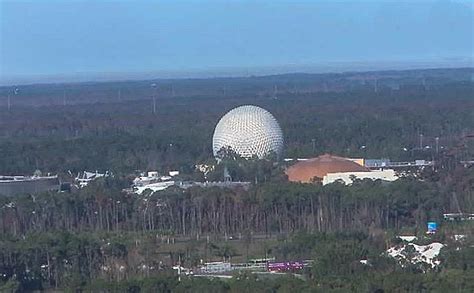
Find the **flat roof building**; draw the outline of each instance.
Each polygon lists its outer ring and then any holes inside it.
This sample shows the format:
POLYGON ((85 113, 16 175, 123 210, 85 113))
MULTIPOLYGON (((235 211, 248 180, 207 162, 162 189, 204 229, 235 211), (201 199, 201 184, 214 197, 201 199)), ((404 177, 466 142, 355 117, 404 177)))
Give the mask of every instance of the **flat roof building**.
POLYGON ((371 170, 353 161, 341 157, 325 154, 318 157, 299 162, 289 167, 286 171, 289 181, 307 183, 321 181, 329 173, 352 172, 367 172, 371 170))
POLYGON ((0 195, 6 195, 8 196, 20 194, 34 194, 49 191, 58 191, 60 186, 59 178, 56 174, 55 176, 0 176, 0 195))
POLYGON ((325 154, 318 157, 300 161, 288 168, 285 173, 287 174, 289 181, 305 183, 320 182, 324 185, 338 181, 340 181, 347 185, 353 184, 353 179, 368 179, 375 180, 394 181, 398 179, 398 177, 394 170, 390 169, 371 170, 367 167, 362 165, 362 161, 325 154))

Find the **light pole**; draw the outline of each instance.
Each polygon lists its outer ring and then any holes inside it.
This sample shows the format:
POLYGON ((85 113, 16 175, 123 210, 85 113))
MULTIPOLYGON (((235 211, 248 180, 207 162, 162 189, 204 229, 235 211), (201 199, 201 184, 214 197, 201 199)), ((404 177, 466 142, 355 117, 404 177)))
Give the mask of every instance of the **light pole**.
MULTIPOLYGON (((8 90, 7 101, 7 106, 9 112, 11 109, 11 95, 9 91, 8 90)), ((19 90, 16 86, 13 91, 15 98, 18 93, 19 90)))
POLYGON ((156 83, 152 83, 151 86, 153 90, 153 94, 152 92, 153 98, 153 114, 157 115, 156 114, 156 93, 157 85, 156 83))

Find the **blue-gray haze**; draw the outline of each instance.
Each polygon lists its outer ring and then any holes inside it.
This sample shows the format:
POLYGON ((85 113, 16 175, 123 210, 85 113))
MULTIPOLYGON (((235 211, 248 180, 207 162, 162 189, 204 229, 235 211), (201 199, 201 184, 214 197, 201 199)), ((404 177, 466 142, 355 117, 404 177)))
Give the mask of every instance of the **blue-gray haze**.
POLYGON ((4 79, 23 76, 73 74, 111 73, 130 74, 144 72, 156 72, 177 74, 196 71, 230 72, 235 69, 251 71, 261 68, 292 68, 297 71, 330 64, 388 64, 417 62, 432 63, 473 64, 473 1, 247 1, 99 1, 54 1, 0 1, 0 72, 4 79))

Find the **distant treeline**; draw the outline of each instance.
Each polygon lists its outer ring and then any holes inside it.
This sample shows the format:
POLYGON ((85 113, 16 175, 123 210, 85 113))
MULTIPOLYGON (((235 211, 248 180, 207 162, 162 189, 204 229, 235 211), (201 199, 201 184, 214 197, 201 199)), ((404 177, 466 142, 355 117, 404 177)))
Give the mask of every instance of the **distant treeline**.
MULTIPOLYGON (((428 88, 411 86, 395 90, 381 87, 376 93, 371 89, 357 89, 334 92, 291 92, 281 90, 276 97, 272 95, 259 95, 256 91, 246 94, 223 97, 218 95, 159 98, 156 116, 151 111, 151 99, 141 99, 133 101, 104 101, 94 104, 34 107, 13 107, 9 113, 4 106, 0 108, 0 174, 32 173, 36 168, 46 172, 58 172, 90 170, 111 170, 117 173, 128 173, 138 170, 158 169, 163 171, 178 169, 186 173, 191 173, 196 163, 202 163, 212 158, 211 142, 213 130, 220 117, 233 107, 244 104, 254 104, 264 107, 274 114, 283 129, 285 140, 285 157, 305 157, 328 153, 351 157, 386 158, 397 160, 434 159, 451 151, 454 147, 464 144, 462 137, 474 130, 474 116, 473 83, 464 81, 434 85, 428 88), (435 149, 435 137, 439 137, 439 150, 435 149)), ((468 158, 473 154, 465 152, 465 148, 456 148, 453 154, 457 159, 468 158)), ((88 94, 88 85, 83 85, 83 91, 88 94)))
POLYGON ((474 72, 474 68, 442 68, 438 69, 396 70, 357 72, 331 73, 295 73, 259 76, 208 78, 160 79, 100 82, 60 83, 0 86, 0 107, 7 105, 7 98, 10 94, 12 106, 32 106, 65 105, 118 102, 148 99, 155 95, 159 98, 194 97, 204 98, 208 97, 231 98, 250 96, 273 97, 288 93, 298 94, 305 93, 357 91, 370 91, 403 90, 417 88, 435 90, 441 86, 452 83, 463 82, 473 82, 471 77, 474 72))
POLYGON ((338 183, 324 186, 280 182, 276 181, 257 185, 247 191, 235 191, 217 188, 193 188, 186 190, 172 188, 150 195, 125 194, 121 190, 127 183, 117 179, 107 179, 70 194, 64 193, 52 193, 32 196, 0 197, 0 230, 1 234, 21 235, 32 231, 45 232, 53 230, 118 232, 122 231, 145 232, 152 231, 171 232, 176 235, 193 235, 235 234, 247 231, 270 235, 276 233, 291 233, 296 231, 321 232, 354 231, 373 229, 400 229, 404 227, 416 227, 424 232, 426 222, 432 220, 441 222, 443 213, 473 210, 473 171, 468 169, 461 169, 440 179, 440 174, 428 172, 422 181, 408 177, 389 184, 379 181, 359 181, 351 187, 338 183))

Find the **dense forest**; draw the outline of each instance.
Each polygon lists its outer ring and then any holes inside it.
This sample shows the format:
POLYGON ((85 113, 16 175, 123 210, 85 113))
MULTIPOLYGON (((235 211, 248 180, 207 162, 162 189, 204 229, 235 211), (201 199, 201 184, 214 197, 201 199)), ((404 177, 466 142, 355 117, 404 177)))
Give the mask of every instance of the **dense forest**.
POLYGON ((457 210, 461 207, 468 211, 474 209, 473 195, 474 173, 460 170, 455 181, 448 179, 439 180, 439 174, 427 174, 422 181, 409 177, 400 179, 390 184, 370 180, 358 181, 350 187, 337 183, 324 186, 281 182, 269 182, 256 185, 248 191, 216 188, 192 188, 185 190, 174 188, 151 194, 140 195, 123 193, 120 188, 127 184, 116 179, 106 179, 73 193, 53 193, 39 194, 32 197, 28 195, 11 198, 0 198, 2 207, 0 222, 0 229, 3 234, 20 235, 34 231, 45 232, 52 230, 118 232, 122 231, 168 233, 187 236, 235 234, 248 230, 259 234, 288 233, 302 230, 307 231, 330 232, 375 229, 400 229, 404 227, 417 227, 423 230, 426 222, 430 220, 442 221, 442 214, 457 210))
MULTIPOLYGON (((436 83, 439 74, 429 79, 430 70, 419 73, 409 71, 397 79, 381 76, 375 92, 373 82, 376 72, 368 76, 370 83, 351 88, 352 83, 359 85, 361 77, 325 76, 306 77, 306 82, 300 85, 300 91, 291 90, 299 75, 261 78, 255 77, 242 80, 230 80, 234 91, 204 95, 218 84, 219 80, 202 80, 183 82, 182 86, 188 89, 190 95, 176 96, 155 94, 149 86, 150 82, 107 83, 103 85, 77 84, 62 86, 75 88, 68 93, 69 103, 58 105, 54 103, 44 104, 44 96, 63 96, 64 92, 59 85, 43 85, 19 87, 18 94, 11 97, 13 106, 8 110, 5 104, 0 105, 0 174, 31 173, 36 169, 48 172, 95 170, 109 170, 127 174, 136 170, 161 170, 178 169, 190 173, 196 164, 205 162, 212 157, 211 142, 213 130, 220 117, 233 107, 244 104, 255 104, 269 110, 281 124, 285 138, 285 157, 306 157, 328 152, 344 156, 372 158, 389 158, 393 160, 432 159, 435 155, 435 138, 439 137, 440 150, 446 150, 458 145, 463 137, 472 132, 474 121, 473 83, 459 77, 470 78, 472 72, 465 70, 440 72, 458 79, 436 83), (348 83, 345 87, 318 90, 310 86, 321 84, 321 79, 329 84, 348 83), (142 97, 132 99, 132 93, 122 94, 123 100, 115 100, 118 90, 125 85, 142 97), (269 91, 261 93, 258 89, 272 83, 280 85, 277 92, 269 91), (151 96, 157 96, 157 112, 153 114, 151 96), (427 84, 423 88, 419 76, 426 75, 427 84), (424 136, 421 143, 430 149, 420 149, 420 135, 424 136), (96 97, 86 104, 88 95, 96 97), (396 81, 398 88, 387 87, 396 81), (38 104, 33 96, 38 95, 38 104)), ((12 88, 2 88, 3 103, 12 88)), ((466 156, 462 151, 457 156, 466 156)))
MULTIPOLYGON (((363 232, 323 233, 296 233, 287 238, 274 241, 268 250, 281 259, 292 257, 310 257, 315 259, 313 266, 305 270, 305 279, 296 278, 291 275, 265 277, 243 272, 234 274, 234 279, 221 281, 214 279, 193 278, 182 276, 180 280, 176 274, 162 266, 155 258, 160 254, 158 247, 164 246, 149 236, 141 235, 137 244, 127 240, 137 235, 124 234, 115 236, 92 233, 85 233, 53 232, 55 233, 30 234, 21 239, 2 239, 1 266, 4 282, 1 287, 2 291, 18 290, 22 292, 52 288, 64 288, 71 292, 83 291, 88 292, 290 292, 294 290, 300 290, 304 292, 395 292, 471 292, 474 288, 474 254, 472 238, 469 242, 465 242, 466 248, 460 249, 453 241, 442 240, 450 245, 441 253, 442 266, 426 271, 415 265, 402 267, 392 259, 383 254, 384 243, 378 235, 371 236, 363 232), (370 265, 361 264, 360 259, 370 259, 370 265), (8 280, 4 276, 16 275, 8 280)), ((168 253, 177 260, 179 255, 187 262, 200 257, 195 255, 198 247, 207 246, 209 251, 217 256, 232 254, 232 243, 220 248, 215 244, 196 240, 180 251, 168 253)))
MULTIPOLYGON (((474 159, 474 87, 471 69, 452 69, 310 75, 303 74, 225 79, 131 81, 123 82, 33 85, 0 88, 0 174, 32 174, 37 168, 43 172, 58 173, 63 181, 72 181, 71 175, 84 170, 110 170, 115 176, 95 181, 85 188, 68 192, 0 196, 0 291, 64 290, 91 292, 287 292, 294 291, 313 292, 474 291, 474 228, 472 221, 450 222, 443 219, 443 213, 474 213, 474 168, 459 162, 474 159), (435 167, 408 173, 393 183, 360 179, 350 186, 337 183, 326 185, 289 183, 284 174, 285 163, 268 160, 234 160, 226 162, 233 179, 252 181, 250 189, 200 188, 169 188, 160 192, 138 195, 124 192, 137 172, 179 170, 185 179, 203 180, 203 176, 195 168, 195 164, 214 163, 211 147, 212 133, 220 117, 232 108, 244 104, 259 105, 270 111, 280 123, 284 133, 286 158, 308 157, 328 153, 349 157, 435 160, 435 167), (269 255, 279 260, 310 259, 315 262, 297 278, 291 275, 267 277, 239 272, 230 280, 179 278, 170 266, 179 263, 188 267, 198 266, 202 261, 233 260, 242 262, 269 255), (437 241, 447 244, 440 254, 441 265, 435 268, 399 264, 384 252, 398 242, 396 235, 417 235, 422 243, 437 241), (429 237, 425 233, 427 220, 440 223, 440 232, 429 237), (467 235, 462 243, 452 240, 456 234, 467 235), (153 114, 153 96, 158 106, 153 114), (439 148, 434 147, 438 136, 439 148), (6 99, 10 95, 10 109, 6 99), (149 87, 156 82, 157 89, 149 87)), ((211 180, 222 180, 222 164, 207 176, 211 180)))

